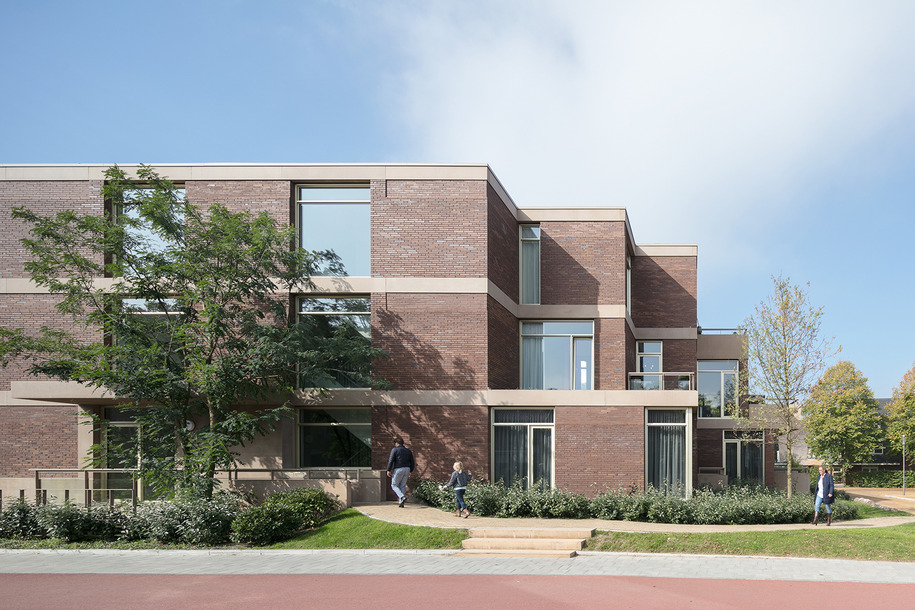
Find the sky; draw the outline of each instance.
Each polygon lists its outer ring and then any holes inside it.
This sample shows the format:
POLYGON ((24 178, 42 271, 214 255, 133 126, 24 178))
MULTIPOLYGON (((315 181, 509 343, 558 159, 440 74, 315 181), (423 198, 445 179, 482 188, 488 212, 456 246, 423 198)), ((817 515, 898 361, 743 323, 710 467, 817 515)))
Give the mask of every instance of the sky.
POLYGON ((0 163, 284 163, 357 162, 488 163, 519 207, 576 205, 626 207, 638 244, 685 243, 699 245, 699 324, 705 328, 737 328, 771 292, 775 275, 807 288, 811 303, 823 310, 821 330, 867 378, 876 397, 888 397, 915 361, 915 280, 915 205, 915 3, 904 1, 655 1, 497 0, 483 1, 159 0, 153 3, 37 0, 5 3, 0 11, 0 163))

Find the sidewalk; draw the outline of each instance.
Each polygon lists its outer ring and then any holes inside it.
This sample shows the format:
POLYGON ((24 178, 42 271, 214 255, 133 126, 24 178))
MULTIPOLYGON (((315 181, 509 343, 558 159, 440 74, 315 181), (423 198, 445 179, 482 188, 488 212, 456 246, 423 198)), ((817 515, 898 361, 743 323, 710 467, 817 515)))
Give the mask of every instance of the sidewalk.
MULTIPOLYGON (((473 515, 466 519, 456 517, 451 513, 424 505, 408 502, 404 508, 398 508, 396 501, 377 504, 361 504, 353 507, 370 517, 384 521, 409 525, 445 528, 583 528, 621 532, 698 533, 793 530, 825 528, 825 523, 815 527, 809 523, 748 525, 687 525, 592 519, 557 519, 480 517, 473 515)), ((847 521, 834 521, 830 529, 862 529, 897 525, 915 522, 915 515, 901 512, 899 516, 885 517, 847 521)), ((879 504, 886 506, 886 502, 880 500, 879 504)))
POLYGON ((873 488, 841 487, 837 487, 837 490, 847 492, 852 498, 860 497, 868 499, 883 507, 891 508, 911 514, 915 514, 915 489, 907 488, 904 496, 902 488, 873 488))

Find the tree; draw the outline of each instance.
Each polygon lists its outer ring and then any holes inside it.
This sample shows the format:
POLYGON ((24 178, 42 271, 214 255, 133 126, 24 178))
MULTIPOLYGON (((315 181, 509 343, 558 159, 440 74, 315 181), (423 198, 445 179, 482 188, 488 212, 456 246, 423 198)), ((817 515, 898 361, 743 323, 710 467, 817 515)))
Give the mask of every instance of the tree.
POLYGON ((915 411, 915 364, 904 376, 898 386, 894 388, 891 400, 887 407, 888 413, 887 436, 892 451, 902 456, 904 446, 906 458, 911 458, 913 449, 915 449, 915 411), (903 445, 903 436, 905 436, 905 445, 903 445))
POLYGON ((73 330, 42 329, 36 336, 19 329, 0 329, 0 357, 4 366, 14 359, 30 361, 30 373, 77 382, 115 394, 134 412, 141 434, 96 449, 95 464, 139 462, 139 476, 163 489, 212 495, 216 472, 236 465, 236 448, 275 427, 296 387, 325 388, 341 375, 363 387, 385 385, 371 376, 371 361, 385 355, 371 346, 363 330, 343 322, 319 331, 317 316, 304 316, 299 321, 290 309, 289 290, 312 287, 310 276, 321 264, 343 269, 333 252, 312 252, 289 246, 296 241, 293 227, 279 227, 268 214, 234 213, 217 202, 204 211, 184 199, 182 190, 147 166, 140 166, 135 182, 116 166, 108 169, 103 193, 112 210, 104 216, 84 216, 70 209, 45 217, 20 206, 12 215, 30 225, 30 237, 21 241, 32 257, 25 267, 34 282, 61 297, 56 310, 74 320, 73 330), (207 422, 192 433, 185 424, 193 418, 207 422))
POLYGON ((865 461, 882 440, 881 417, 879 406, 867 384, 867 379, 849 361, 841 361, 827 370, 811 391, 803 407, 804 421, 807 433, 806 442, 815 454, 840 467, 846 474, 852 463, 865 461))
POLYGON ((787 447, 788 478, 787 495, 792 496, 791 469, 794 463, 793 444, 798 441, 803 430, 803 422, 800 417, 800 406, 825 365, 825 361, 840 351, 841 347, 833 348, 830 340, 819 337, 823 307, 816 308, 809 304, 807 290, 791 284, 789 277, 773 277, 774 292, 756 307, 754 315, 746 319, 742 329, 746 336, 748 369, 746 378, 751 393, 764 396, 763 404, 755 405, 751 412, 734 414, 746 424, 767 428, 773 432, 775 438, 784 437, 787 447))

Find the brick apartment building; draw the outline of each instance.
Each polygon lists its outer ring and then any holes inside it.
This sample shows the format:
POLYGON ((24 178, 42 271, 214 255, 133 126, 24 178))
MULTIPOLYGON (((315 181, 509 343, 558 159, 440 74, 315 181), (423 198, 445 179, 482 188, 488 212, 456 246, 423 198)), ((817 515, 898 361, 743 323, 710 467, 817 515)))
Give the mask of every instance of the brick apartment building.
MULTIPOLYGON (((697 247, 692 245, 639 245, 623 207, 517 207, 487 165, 290 164, 286 165, 159 165, 155 169, 184 188, 188 201, 205 206, 218 201, 233 210, 267 211, 281 223, 295 223, 304 248, 334 250, 347 266, 347 277, 315 277, 315 292, 290 295, 299 315, 317 315, 327 308, 365 326, 371 342, 391 355, 375 367, 391 388, 384 391, 340 387, 316 402, 299 396, 295 414, 274 433, 242 449, 243 469, 230 484, 258 489, 322 482, 351 501, 375 500, 388 493, 383 470, 394 438, 401 435, 416 454, 420 477, 445 477, 456 458, 489 480, 521 478, 588 494, 607 487, 679 484, 687 488, 736 476, 774 483, 774 457, 758 433, 736 430, 720 405, 733 398, 741 352, 739 334, 701 332, 697 319, 697 247)), ((85 412, 108 418, 112 432, 130 430, 130 420, 114 407, 116 398, 72 384, 27 377, 20 362, 0 371, 0 488, 4 497, 35 489, 36 469, 78 469, 97 436, 78 421, 85 412)), ((11 208, 21 205, 46 214, 70 207, 85 214, 105 214, 101 191, 105 166, 95 165, 0 166, 0 326, 32 328, 67 324, 54 310, 55 297, 34 286, 24 271, 23 226, 11 220, 11 208)), ((100 480, 75 473, 43 473, 42 488, 77 493, 100 480)))

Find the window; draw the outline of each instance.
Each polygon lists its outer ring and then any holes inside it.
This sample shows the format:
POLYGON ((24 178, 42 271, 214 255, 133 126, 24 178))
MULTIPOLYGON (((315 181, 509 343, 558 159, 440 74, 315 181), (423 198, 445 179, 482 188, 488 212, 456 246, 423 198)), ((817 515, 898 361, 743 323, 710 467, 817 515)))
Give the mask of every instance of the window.
POLYGON ((540 225, 520 225, 520 304, 540 304, 540 225))
POLYGON ((698 361, 699 417, 707 418, 712 417, 729 417, 737 405, 736 396, 738 365, 737 361, 725 360, 721 361, 698 361))
POLYGON ((371 468, 371 407, 347 407, 345 408, 304 408, 299 410, 299 468, 371 468))
POLYGON ((757 431, 743 432, 739 431, 724 431, 724 469, 730 483, 738 479, 747 482, 763 483, 763 431, 757 431))
MULTIPOLYGON (((323 298, 301 297, 299 301, 299 322, 309 326, 309 337, 315 341, 329 341, 338 338, 364 343, 366 347, 371 345, 370 297, 323 298)), ((369 363, 358 362, 340 357, 334 361, 321 363, 321 367, 300 367, 300 387, 346 388, 351 387, 367 387, 367 380, 371 373, 369 363)))
MULTIPOLYGON (((168 242, 155 232, 149 219, 141 219, 138 201, 154 196, 155 190, 141 188, 125 190, 123 203, 117 212, 119 217, 125 217, 134 221, 126 230, 128 240, 125 246, 128 252, 135 255, 147 253, 152 254, 161 254, 167 250, 168 242)), ((185 199, 185 189, 180 188, 175 191, 178 201, 185 199)), ((183 212, 173 217, 175 221, 183 223, 183 212)))
POLYGON ((630 390, 657 390, 661 388, 662 374, 662 341, 637 341, 636 373, 653 373, 632 375, 630 379, 630 390))
POLYGON ((522 389, 591 390, 593 373, 592 367, 593 321, 555 321, 553 322, 522 322, 522 389))
POLYGON ((687 462, 689 454, 688 439, 688 420, 685 410, 655 409, 646 409, 646 484, 663 491, 680 495, 689 494, 690 481, 687 477, 687 462))
POLYGON ((872 455, 877 456, 883 456, 885 452, 884 447, 882 446, 878 446, 873 449, 872 455))
POLYGON ((509 486, 518 479, 526 490, 533 484, 548 488, 553 487, 554 471, 554 449, 553 445, 554 411, 550 409, 493 409, 492 413, 493 481, 502 481, 504 485, 509 486))
POLYGON ((317 271, 317 275, 330 276, 370 276, 370 189, 368 185, 356 185, 352 184, 332 185, 300 185, 297 190, 298 217, 300 246, 311 251, 333 251, 337 260, 330 261, 317 271))
POLYGON ((632 298, 632 263, 631 256, 627 253, 626 260, 626 312, 631 318, 632 311, 631 302, 632 298))
MULTIPOLYGON (((105 408, 102 445, 105 452, 105 468, 114 469, 137 469, 140 465, 141 455, 140 438, 141 428, 129 410, 118 408, 105 408)), ((112 500, 119 501, 128 501, 132 499, 133 491, 133 475, 129 472, 104 472, 95 475, 95 490, 93 494, 93 501, 108 502, 112 500)), ((162 497, 140 479, 137 483, 138 500, 155 499, 162 497)))

